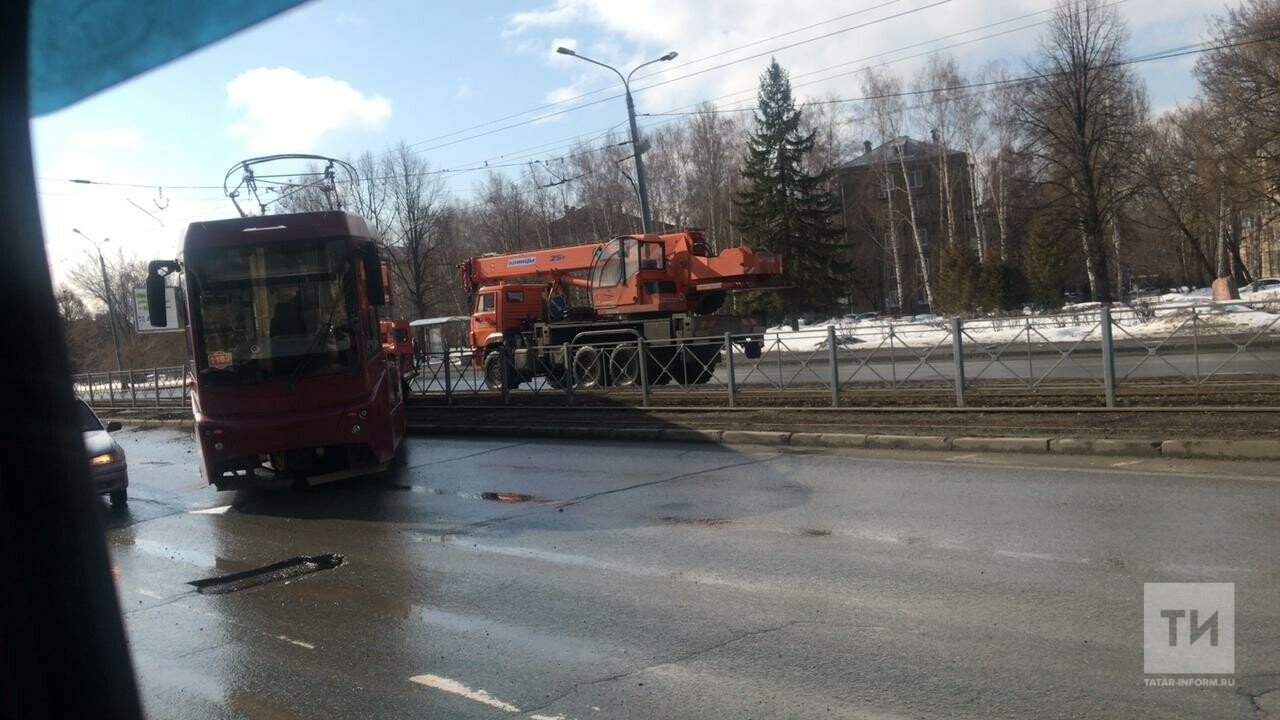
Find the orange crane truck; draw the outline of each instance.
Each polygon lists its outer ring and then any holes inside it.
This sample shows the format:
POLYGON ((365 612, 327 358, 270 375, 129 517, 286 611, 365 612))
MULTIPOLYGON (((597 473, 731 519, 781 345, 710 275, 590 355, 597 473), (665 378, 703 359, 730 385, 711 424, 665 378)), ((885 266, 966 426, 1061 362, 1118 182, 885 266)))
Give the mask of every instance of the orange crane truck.
POLYGON ((474 298, 469 337, 475 365, 482 366, 487 386, 513 388, 542 376, 552 387, 571 382, 579 387, 639 385, 642 371, 650 384, 695 384, 709 381, 720 359, 725 333, 731 333, 748 358, 760 357, 765 329, 763 318, 714 315, 731 291, 762 288, 782 272, 782 258, 774 253, 738 246, 710 256, 702 231, 690 230, 672 233, 624 235, 602 242, 509 254, 477 256, 460 264, 463 286, 474 298), (589 297, 589 306, 573 307, 568 301, 574 287, 589 297))

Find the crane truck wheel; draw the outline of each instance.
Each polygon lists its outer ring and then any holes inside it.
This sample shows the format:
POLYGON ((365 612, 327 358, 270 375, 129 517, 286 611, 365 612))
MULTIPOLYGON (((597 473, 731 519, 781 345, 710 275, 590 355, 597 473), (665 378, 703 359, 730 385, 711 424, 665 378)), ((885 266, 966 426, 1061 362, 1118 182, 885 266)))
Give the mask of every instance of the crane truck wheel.
POLYGON ((483 368, 483 375, 487 386, 491 389, 502 390, 505 380, 509 389, 515 389, 519 383, 515 370, 510 364, 504 360, 503 355, 500 351, 495 350, 490 352, 485 356, 483 368), (506 370, 504 379, 504 364, 506 370))
POLYGON ((576 386, 584 388, 603 387, 606 383, 606 375, 605 368, 606 356, 591 346, 585 346, 580 348, 575 352, 573 362, 573 370, 576 386))
POLYGON ((613 350, 610 356, 609 368, 613 386, 634 386, 640 382, 640 370, 639 357, 637 348, 626 346, 622 346, 613 350))

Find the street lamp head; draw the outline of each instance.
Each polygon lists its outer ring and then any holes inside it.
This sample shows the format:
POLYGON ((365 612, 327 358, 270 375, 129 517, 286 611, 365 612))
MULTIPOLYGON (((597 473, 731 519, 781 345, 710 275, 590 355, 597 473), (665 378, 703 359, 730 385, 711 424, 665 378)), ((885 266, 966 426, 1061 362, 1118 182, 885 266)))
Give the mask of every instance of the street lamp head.
POLYGON ((674 59, 678 56, 678 52, 672 51, 658 59, 661 61, 669 61, 674 59))
POLYGON ((560 54, 572 56, 576 56, 576 51, 572 49, 563 46, 559 46, 556 50, 557 53, 560 54))

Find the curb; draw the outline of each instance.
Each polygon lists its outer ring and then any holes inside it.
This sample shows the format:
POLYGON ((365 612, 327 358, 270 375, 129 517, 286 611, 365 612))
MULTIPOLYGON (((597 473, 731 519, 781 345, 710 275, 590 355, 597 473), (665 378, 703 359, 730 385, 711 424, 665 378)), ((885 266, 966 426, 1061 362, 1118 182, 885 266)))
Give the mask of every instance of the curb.
POLYGON ((1085 455, 1109 457, 1162 457, 1176 459, 1280 460, 1280 440, 1146 440, 1093 438, 1007 437, 954 437, 923 435, 871 435, 857 434, 644 427, 611 429, 587 426, 528 428, 484 426, 420 426, 410 426, 410 434, 485 436, 516 436, 573 439, 606 439, 622 441, 654 441, 763 447, 789 447, 819 449, 898 449, 932 451, 992 452, 1049 455, 1085 455))
MULTIPOLYGON (((409 434, 464 436, 493 436, 712 444, 736 446, 787 447, 822 449, 856 449, 860 448, 938 451, 991 452, 1028 454, 1144 457, 1161 457, 1173 459, 1280 460, 1280 440, 1148 440, 1089 438, 1009 437, 953 437, 930 435, 883 435, 649 427, 613 428, 594 426, 568 426, 410 425, 409 434)), ((169 427, 185 430, 193 429, 193 419, 151 419, 120 418, 130 430, 169 427)))

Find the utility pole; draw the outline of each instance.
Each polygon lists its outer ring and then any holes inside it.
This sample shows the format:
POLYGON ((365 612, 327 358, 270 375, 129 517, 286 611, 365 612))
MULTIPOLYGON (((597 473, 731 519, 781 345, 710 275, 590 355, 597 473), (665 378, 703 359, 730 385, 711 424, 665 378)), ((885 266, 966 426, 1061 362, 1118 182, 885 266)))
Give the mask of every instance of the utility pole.
POLYGON ((100 268, 106 299, 109 319, 118 372, 123 370, 122 354, 117 324, 116 312, 104 258, 101 247, 111 240, 105 237, 101 242, 96 242, 74 227, 73 232, 94 244, 97 250, 100 263, 100 268))
POLYGON ((609 65, 578 54, 575 50, 563 46, 556 49, 557 53, 574 57, 611 70, 616 73, 623 82, 632 144, 636 169, 636 184, 641 206, 643 230, 646 234, 653 233, 653 227, 647 189, 647 185, 642 156, 644 149, 640 142, 633 99, 629 84, 632 75, 641 68, 654 63, 669 61, 677 57, 678 53, 673 51, 661 57, 638 65, 625 76, 617 69, 609 65))

